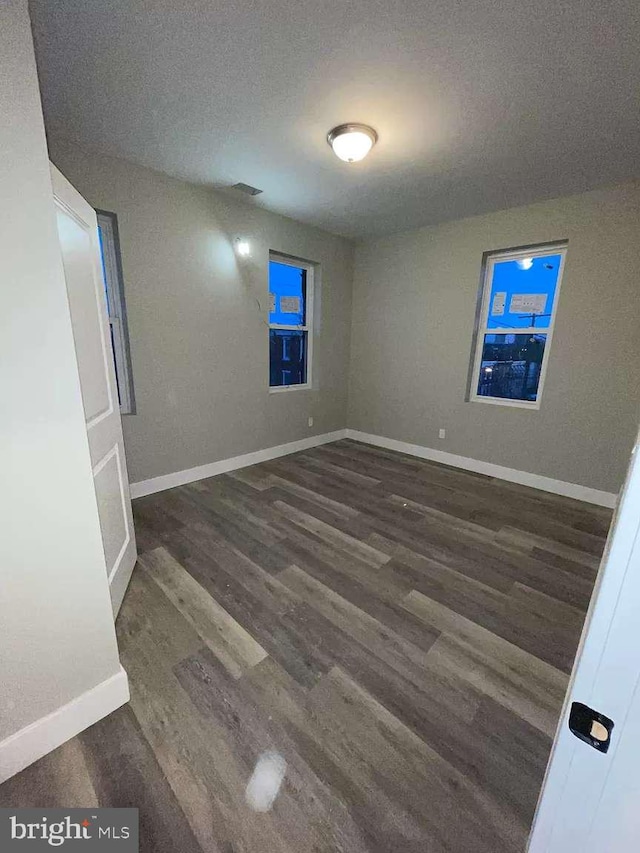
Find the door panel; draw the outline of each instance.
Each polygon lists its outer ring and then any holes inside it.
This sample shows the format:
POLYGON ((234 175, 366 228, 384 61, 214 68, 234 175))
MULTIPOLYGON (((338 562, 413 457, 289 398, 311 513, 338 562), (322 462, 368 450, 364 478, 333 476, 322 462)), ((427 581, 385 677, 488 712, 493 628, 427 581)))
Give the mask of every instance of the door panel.
POLYGON ((640 659, 638 637, 640 606, 640 436, 639 432, 607 542, 550 759, 529 842, 529 853, 625 853, 637 850, 640 834, 639 783, 640 745, 638 718, 640 714, 640 659), (567 725, 572 702, 580 702, 614 721, 608 752, 603 753, 575 737, 567 725))
POLYGON ((63 247, 66 284, 72 315, 83 318, 83 323, 73 323, 74 336, 86 421, 92 423, 113 413, 113 402, 108 371, 108 353, 103 332, 101 302, 103 298, 100 292, 101 284, 94 268, 90 236, 85 227, 76 220, 71 211, 59 207, 56 211, 59 238, 63 247))
POLYGON ((94 482, 98 504, 107 571, 109 577, 117 569, 124 550, 129 544, 131 532, 127 516, 127 508, 123 497, 128 491, 128 484, 123 482, 119 450, 118 445, 94 468, 94 482))
POLYGON ((136 560, 136 549, 113 354, 110 339, 105 290, 95 212, 53 165, 51 169, 57 221, 69 301, 93 471, 95 490, 101 526, 106 568, 109 579, 114 614, 118 611, 136 560))

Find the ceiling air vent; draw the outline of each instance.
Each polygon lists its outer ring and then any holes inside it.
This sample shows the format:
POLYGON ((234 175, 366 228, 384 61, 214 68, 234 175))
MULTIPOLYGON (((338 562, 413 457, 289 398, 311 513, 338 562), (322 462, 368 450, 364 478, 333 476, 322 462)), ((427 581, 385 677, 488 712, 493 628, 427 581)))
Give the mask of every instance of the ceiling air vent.
POLYGON ((262 190, 252 186, 245 183, 240 182, 233 185, 232 189, 233 188, 243 193, 251 196, 255 196, 263 192, 262 190))

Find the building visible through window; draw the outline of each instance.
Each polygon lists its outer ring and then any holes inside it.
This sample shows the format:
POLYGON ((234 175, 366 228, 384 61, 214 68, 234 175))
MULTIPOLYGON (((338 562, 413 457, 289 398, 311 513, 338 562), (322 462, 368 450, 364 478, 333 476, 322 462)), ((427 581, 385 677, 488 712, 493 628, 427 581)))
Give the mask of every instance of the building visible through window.
POLYGON ((534 408, 539 408, 552 335, 566 249, 565 245, 538 247, 524 251, 494 253, 486 258, 482 299, 470 391, 470 400, 534 408))
POLYGON ((311 374, 313 287, 313 266, 308 263, 271 254, 269 266, 269 383, 272 391, 294 387, 309 387, 311 374))
POLYGON ((114 355, 115 372, 121 413, 131 414, 135 412, 135 405, 127 323, 117 218, 113 212, 97 211, 98 228, 111 341, 114 355))

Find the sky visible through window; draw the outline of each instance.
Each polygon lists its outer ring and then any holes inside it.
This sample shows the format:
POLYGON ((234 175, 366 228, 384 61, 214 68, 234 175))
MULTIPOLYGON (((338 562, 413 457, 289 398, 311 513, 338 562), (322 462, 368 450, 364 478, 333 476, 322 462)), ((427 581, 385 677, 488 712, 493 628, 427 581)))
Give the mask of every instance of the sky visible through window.
POLYGON ((104 241, 102 230, 98 224, 98 232, 100 252, 102 270, 103 274, 103 282, 107 305, 107 312, 110 317, 111 315, 111 307, 109 303, 109 294, 107 286, 107 275, 104 256, 105 256, 104 241))
POLYGON ((527 259, 498 261, 494 266, 487 323, 489 329, 507 328, 514 329, 533 327, 543 329, 549 328, 562 255, 558 254, 527 259), (524 297, 539 297, 533 301, 524 297), (537 315, 532 323, 532 313, 537 315))
POLYGON ((290 326, 304 325, 305 314, 304 273, 303 269, 274 261, 269 261, 269 281, 270 303, 269 323, 290 326))

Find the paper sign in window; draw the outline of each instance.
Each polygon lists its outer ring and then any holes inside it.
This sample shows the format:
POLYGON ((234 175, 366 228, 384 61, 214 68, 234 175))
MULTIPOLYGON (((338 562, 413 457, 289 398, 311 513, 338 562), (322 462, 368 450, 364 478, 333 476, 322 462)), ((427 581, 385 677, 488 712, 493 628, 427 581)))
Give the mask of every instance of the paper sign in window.
POLYGON ((285 313, 300 314, 300 296, 280 296, 280 312, 285 313))
POLYGON ((274 313, 276 310, 276 297, 275 293, 271 292, 269 292, 269 313, 274 313))
POLYGON ((503 316, 505 311, 506 301, 507 292, 497 292, 494 294, 491 315, 494 316, 503 316))
POLYGON ((539 315, 544 313, 547 300, 547 294, 514 294, 511 298, 509 311, 513 314, 535 314, 539 315))

